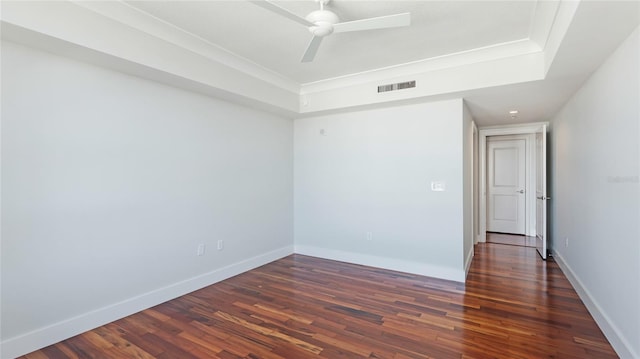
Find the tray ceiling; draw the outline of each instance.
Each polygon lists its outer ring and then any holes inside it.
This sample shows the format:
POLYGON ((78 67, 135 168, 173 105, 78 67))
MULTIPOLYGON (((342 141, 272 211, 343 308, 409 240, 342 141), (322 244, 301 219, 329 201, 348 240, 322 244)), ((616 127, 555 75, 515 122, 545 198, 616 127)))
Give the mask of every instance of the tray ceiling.
MULTIPOLYGON (((334 34, 325 39, 313 63, 300 63, 300 58, 312 36, 305 27, 246 1, 126 1, 129 5, 225 49, 232 53, 302 84, 368 71, 520 40, 525 40, 529 38, 536 7, 536 1, 355 1, 333 0, 326 7, 339 15, 341 22, 406 12, 410 12, 412 23, 410 27, 334 34)), ((302 17, 319 8, 313 0, 296 1, 276 1, 278 5, 302 17)))
MULTIPOLYGON (((333 34, 325 40, 313 63, 300 63, 300 58, 312 36, 305 27, 245 0, 223 1, 14 1, 0 1, 3 39, 26 44, 163 83, 294 118, 337 112, 463 97, 478 126, 547 121, 606 58, 640 24, 640 1, 561 0, 519 1, 389 1, 334 0, 328 6, 344 21, 408 12, 412 18, 411 27, 333 34), (378 85, 416 80, 416 88, 379 94, 376 90, 378 85), (515 120, 508 114, 513 108, 521 111, 515 120)), ((274 1, 280 6, 303 17, 319 6, 312 0, 274 1)))

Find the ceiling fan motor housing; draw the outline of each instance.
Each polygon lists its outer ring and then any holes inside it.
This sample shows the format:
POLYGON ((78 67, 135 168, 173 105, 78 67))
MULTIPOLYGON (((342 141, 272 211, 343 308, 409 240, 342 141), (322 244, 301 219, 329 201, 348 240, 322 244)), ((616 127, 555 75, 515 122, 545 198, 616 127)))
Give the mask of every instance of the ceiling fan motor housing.
POLYGON ((333 25, 339 22, 337 15, 330 11, 326 10, 316 10, 307 15, 305 19, 316 25, 309 27, 309 30, 314 36, 321 37, 327 36, 333 32, 333 25))

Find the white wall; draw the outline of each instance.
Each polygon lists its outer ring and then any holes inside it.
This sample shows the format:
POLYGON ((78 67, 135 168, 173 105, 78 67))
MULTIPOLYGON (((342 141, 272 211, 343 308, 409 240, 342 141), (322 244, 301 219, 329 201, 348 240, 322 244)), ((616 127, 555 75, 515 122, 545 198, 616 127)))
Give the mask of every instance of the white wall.
POLYGON ((294 153, 295 233, 296 252, 323 257, 463 281, 463 102, 459 99, 454 100, 301 119, 295 121, 294 153), (446 192, 432 192, 430 186, 431 181, 443 181, 446 185, 446 192), (372 232, 371 240, 367 240, 367 232, 372 232))
POLYGON ((47 53, 8 42, 2 42, 2 358, 14 356, 150 306, 293 252, 293 154, 293 121, 47 53), (205 256, 195 256, 198 243, 207 244, 205 256), (224 251, 216 251, 216 240, 225 240, 224 251))
POLYGON ((624 358, 640 358, 640 193, 638 177, 640 173, 639 129, 640 113, 640 36, 637 30, 613 53, 553 119, 552 146, 552 223, 553 253, 576 288, 596 320, 620 356, 624 358), (569 245, 565 248, 565 238, 569 238, 569 245))

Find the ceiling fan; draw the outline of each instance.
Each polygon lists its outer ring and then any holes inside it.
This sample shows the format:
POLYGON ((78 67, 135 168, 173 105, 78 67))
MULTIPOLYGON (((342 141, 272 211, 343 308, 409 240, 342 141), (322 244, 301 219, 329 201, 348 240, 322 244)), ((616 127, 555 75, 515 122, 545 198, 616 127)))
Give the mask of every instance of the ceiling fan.
POLYGON ((314 59, 323 38, 334 32, 338 33, 345 32, 368 30, 410 26, 410 13, 403 13, 345 22, 339 22, 339 17, 334 13, 323 8, 331 0, 314 0, 320 4, 320 9, 312 12, 303 18, 277 5, 269 0, 259 0, 257 1, 251 1, 255 4, 275 13, 308 27, 313 36, 300 62, 310 62, 314 59))

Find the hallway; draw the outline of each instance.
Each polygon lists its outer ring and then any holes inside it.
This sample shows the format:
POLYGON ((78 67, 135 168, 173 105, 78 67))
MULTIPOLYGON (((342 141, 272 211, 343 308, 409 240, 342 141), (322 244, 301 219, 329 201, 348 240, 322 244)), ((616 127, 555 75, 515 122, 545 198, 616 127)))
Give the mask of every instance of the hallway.
POLYGON ((481 311, 497 316, 496 330, 508 336, 500 346, 513 354, 504 357, 519 357, 523 355, 531 357, 594 358, 617 357, 611 347, 558 265, 551 256, 544 262, 535 250, 535 237, 530 237, 499 234, 488 234, 487 243, 476 244, 476 255, 466 282, 467 294, 476 297, 487 296, 492 305, 483 304, 481 311), (531 351, 526 355, 520 351, 526 348, 531 351), (532 239, 530 245, 526 238, 532 239))

